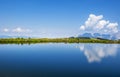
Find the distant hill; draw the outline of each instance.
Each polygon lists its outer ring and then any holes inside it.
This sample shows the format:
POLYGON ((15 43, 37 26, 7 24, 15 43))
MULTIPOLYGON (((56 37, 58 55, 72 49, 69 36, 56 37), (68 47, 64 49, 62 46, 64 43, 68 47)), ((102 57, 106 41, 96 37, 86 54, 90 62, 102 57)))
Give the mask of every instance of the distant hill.
POLYGON ((92 38, 93 37, 91 33, 84 33, 84 34, 77 36, 80 37, 87 37, 92 38))
POLYGON ((115 39, 120 39, 120 30, 119 32, 114 34, 114 35, 110 38, 114 40, 115 39))
POLYGON ((101 34, 97 33, 94 33, 93 36, 94 38, 98 37, 96 38, 101 38, 101 34))
POLYGON ((78 35, 78 38, 83 37, 96 38, 107 39, 111 39, 112 36, 110 34, 106 34, 94 33, 93 34, 89 33, 85 33, 81 35, 78 35))

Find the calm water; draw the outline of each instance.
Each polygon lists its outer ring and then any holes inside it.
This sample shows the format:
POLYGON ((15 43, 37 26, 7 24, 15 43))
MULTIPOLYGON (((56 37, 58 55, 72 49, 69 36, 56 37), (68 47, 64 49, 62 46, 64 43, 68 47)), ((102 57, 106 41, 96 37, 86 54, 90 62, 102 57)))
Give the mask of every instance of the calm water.
POLYGON ((12 44, 4 45, 0 45, 0 77, 81 77, 79 76, 86 77, 120 77, 120 45, 118 44, 86 44, 82 43, 80 44, 42 44, 24 45, 16 45, 12 44))

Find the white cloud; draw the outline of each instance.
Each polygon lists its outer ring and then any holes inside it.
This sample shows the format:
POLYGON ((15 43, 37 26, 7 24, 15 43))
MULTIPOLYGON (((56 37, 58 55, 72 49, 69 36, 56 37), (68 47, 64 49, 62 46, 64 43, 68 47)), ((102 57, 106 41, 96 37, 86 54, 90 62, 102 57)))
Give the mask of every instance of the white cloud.
POLYGON ((2 30, 5 32, 9 32, 9 29, 6 28, 2 30))
POLYGON ((90 14, 88 18, 85 22, 84 25, 81 25, 80 28, 81 31, 86 31, 91 33, 91 32, 95 33, 93 32, 104 33, 117 33, 118 31, 118 23, 112 23, 108 21, 103 19, 103 15, 99 15, 97 16, 93 14, 90 14))
POLYGON ((18 28, 11 30, 14 32, 23 32, 23 30, 22 29, 18 27, 18 28))
POLYGON ((118 23, 109 23, 107 26, 107 28, 110 29, 108 30, 113 32, 116 33, 118 32, 117 25, 118 27, 118 23))
POLYGON ((89 17, 85 23, 85 27, 93 27, 99 20, 103 18, 103 16, 102 15, 98 16, 93 15, 95 14, 90 14, 89 17))
POLYGON ((110 21, 102 20, 100 21, 96 24, 95 29, 100 29, 98 30, 105 28, 105 24, 106 26, 109 22, 110 21))
POLYGON ((5 28, 1 31, 5 32, 16 33, 28 33, 33 31, 29 29, 25 29, 18 27, 13 29, 5 28))
POLYGON ((82 25, 80 28, 80 30, 85 30, 85 26, 82 25))
POLYGON ((23 29, 19 27, 16 28, 11 31, 14 32, 19 33, 26 32, 31 32, 31 30, 29 29, 23 29))

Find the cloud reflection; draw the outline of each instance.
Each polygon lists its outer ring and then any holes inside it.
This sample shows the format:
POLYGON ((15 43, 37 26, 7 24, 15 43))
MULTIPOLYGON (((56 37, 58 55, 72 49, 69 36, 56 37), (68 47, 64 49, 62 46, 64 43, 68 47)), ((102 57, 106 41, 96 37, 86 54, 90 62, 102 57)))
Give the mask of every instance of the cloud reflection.
POLYGON ((104 58, 110 56, 115 56, 117 52, 118 46, 117 44, 82 44, 79 46, 81 53, 82 51, 87 58, 89 63, 95 62, 99 62, 104 58))

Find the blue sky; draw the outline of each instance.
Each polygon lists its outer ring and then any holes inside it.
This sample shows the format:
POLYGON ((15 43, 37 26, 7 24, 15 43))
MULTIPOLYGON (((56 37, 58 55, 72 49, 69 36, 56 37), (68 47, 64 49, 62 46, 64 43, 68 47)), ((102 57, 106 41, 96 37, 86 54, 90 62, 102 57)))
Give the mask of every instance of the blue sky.
MULTIPOLYGON (((82 25, 86 27, 85 23, 90 17, 91 13, 92 14, 97 17, 98 16, 102 15, 103 17, 102 16, 101 20, 109 21, 109 23, 117 23, 117 27, 119 31, 120 15, 120 10, 119 8, 120 4, 120 0, 0 0, 0 35, 15 35, 22 36, 26 36, 45 37, 63 37, 76 36, 81 33, 86 32, 84 31, 89 30, 86 28, 85 30, 81 30, 80 28, 82 25)), ((90 32, 94 31, 93 30, 92 28, 90 32)))

